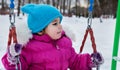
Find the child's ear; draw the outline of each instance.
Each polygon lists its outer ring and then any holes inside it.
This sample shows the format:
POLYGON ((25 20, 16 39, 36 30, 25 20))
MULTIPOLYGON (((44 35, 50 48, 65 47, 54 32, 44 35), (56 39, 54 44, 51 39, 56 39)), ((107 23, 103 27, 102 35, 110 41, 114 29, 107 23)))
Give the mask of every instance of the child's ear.
POLYGON ((44 30, 40 32, 39 31, 38 35, 43 35, 44 34, 44 30))

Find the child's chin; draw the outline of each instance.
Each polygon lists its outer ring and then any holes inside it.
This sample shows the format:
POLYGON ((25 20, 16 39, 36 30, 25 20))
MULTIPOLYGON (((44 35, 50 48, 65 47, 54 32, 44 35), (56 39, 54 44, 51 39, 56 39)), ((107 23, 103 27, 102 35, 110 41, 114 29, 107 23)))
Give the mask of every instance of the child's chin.
POLYGON ((56 40, 61 38, 61 35, 55 38, 54 39, 56 40))

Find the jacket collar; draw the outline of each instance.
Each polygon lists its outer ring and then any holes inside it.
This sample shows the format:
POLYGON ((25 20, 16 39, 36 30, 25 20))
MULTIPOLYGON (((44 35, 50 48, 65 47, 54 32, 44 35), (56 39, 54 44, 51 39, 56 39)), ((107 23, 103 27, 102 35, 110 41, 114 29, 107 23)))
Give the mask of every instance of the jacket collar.
MULTIPOLYGON (((57 40, 54 40, 48 35, 47 34, 41 35, 41 36, 40 35, 35 35, 35 34, 33 34, 33 38, 31 38, 39 41, 43 41, 43 42, 51 42, 51 41, 57 41, 57 40)), ((64 36, 65 36, 65 32, 63 30, 61 38, 64 36)), ((59 40, 59 39, 58 40, 59 40)))

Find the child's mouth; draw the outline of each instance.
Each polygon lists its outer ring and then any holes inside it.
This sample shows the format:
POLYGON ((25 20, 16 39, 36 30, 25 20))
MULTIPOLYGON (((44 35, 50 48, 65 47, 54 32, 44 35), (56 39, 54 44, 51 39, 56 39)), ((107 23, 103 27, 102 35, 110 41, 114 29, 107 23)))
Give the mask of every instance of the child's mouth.
POLYGON ((61 34, 61 30, 60 32, 57 32, 57 34, 61 34))

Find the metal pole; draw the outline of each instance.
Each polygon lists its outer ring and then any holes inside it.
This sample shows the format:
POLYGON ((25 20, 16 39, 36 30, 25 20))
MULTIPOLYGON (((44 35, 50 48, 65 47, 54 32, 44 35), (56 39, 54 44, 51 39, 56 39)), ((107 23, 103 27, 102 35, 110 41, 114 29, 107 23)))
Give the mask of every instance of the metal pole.
MULTIPOLYGON (((117 57, 118 55, 119 44, 120 30, 120 26, 119 28, 120 24, 120 0, 118 0, 117 16, 116 25, 115 32, 114 39, 113 52, 112 57, 117 57)), ((117 62, 113 59, 112 58, 111 69, 112 70, 116 70, 116 69, 117 65, 116 67, 117 62)))

